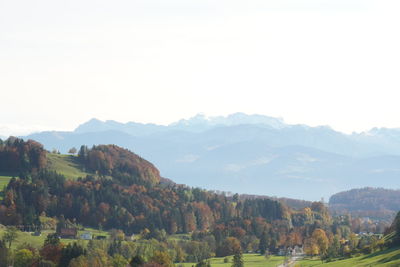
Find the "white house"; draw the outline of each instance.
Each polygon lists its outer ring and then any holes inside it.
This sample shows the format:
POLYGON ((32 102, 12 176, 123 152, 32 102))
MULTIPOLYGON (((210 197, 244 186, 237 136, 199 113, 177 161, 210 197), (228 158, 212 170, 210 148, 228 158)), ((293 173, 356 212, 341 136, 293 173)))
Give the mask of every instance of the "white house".
POLYGON ((86 232, 80 235, 80 239, 87 240, 92 240, 93 236, 92 237, 92 233, 88 232, 86 232))

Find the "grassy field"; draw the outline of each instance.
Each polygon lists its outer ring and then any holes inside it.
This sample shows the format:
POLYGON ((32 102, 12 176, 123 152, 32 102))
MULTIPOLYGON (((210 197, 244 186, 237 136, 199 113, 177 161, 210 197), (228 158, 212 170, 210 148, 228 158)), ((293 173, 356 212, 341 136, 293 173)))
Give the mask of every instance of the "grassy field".
MULTIPOLYGON (((258 254, 243 254, 244 264, 247 267, 275 267, 279 265, 283 262, 284 258, 279 256, 272 256, 267 260, 265 257, 258 254)), ((210 259, 211 266, 222 267, 231 267, 232 265, 232 256, 229 257, 229 261, 228 263, 224 263, 224 259, 223 257, 219 258, 214 258, 210 259)), ((177 264, 177 267, 181 265, 185 267, 190 267, 195 266, 195 263, 184 263, 180 264, 177 264)))
POLYGON ((190 241, 191 239, 191 238, 190 234, 176 234, 168 236, 168 240, 171 241, 190 241))
POLYGON ((10 176, 4 176, 0 175, 0 191, 4 190, 3 189, 8 183, 11 178, 10 176))
MULTIPOLYGON (((12 243, 12 248, 16 248, 17 247, 21 244, 26 242, 27 243, 31 244, 32 246, 36 248, 40 248, 42 246, 47 235, 48 234, 44 234, 41 236, 32 236, 30 233, 26 232, 18 232, 17 240, 12 243)), ((4 228, 0 228, 0 236, 1 238, 5 230, 4 228)))
POLYGON ((3 190, 7 185, 9 181, 12 177, 11 176, 1 175, 0 176, 0 200, 4 199, 3 198, 3 190))
POLYGON ((55 170, 59 173, 63 175, 68 179, 75 179, 79 177, 87 177, 85 176, 89 174, 88 173, 82 170, 79 165, 77 161, 77 157, 76 156, 55 154, 49 153, 47 155, 49 167, 50 169, 55 170))
POLYGON ((363 267, 374 266, 391 267, 400 266, 400 248, 393 249, 382 251, 367 255, 352 258, 344 260, 334 261, 336 262, 323 263, 323 265, 319 259, 306 259, 299 262, 301 267, 363 267))
MULTIPOLYGON (((20 245, 24 243, 27 243, 34 247, 38 249, 42 247, 46 238, 48 234, 52 234, 56 231, 50 230, 43 230, 41 236, 33 236, 31 233, 27 232, 23 232, 19 231, 18 234, 17 239, 12 244, 12 248, 14 249, 18 247, 20 245)), ((78 236, 86 232, 91 232, 94 236, 101 235, 107 236, 108 239, 109 237, 109 233, 107 232, 89 228, 85 228, 85 230, 79 231, 78 232, 78 236)), ((80 243, 84 246, 86 246, 89 241, 88 240, 70 239, 61 239, 61 242, 65 244, 76 242, 80 243)), ((5 231, 5 227, 1 227, 3 228, 0 228, 0 239, 5 231)))

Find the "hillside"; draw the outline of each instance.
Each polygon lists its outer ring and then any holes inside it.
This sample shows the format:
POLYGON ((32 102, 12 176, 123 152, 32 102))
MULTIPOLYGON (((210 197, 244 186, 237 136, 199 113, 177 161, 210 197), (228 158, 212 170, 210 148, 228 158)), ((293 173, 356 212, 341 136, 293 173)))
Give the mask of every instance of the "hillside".
POLYGON ((328 127, 311 127, 304 125, 292 125, 284 123, 281 119, 255 115, 235 114, 230 116, 210 118, 202 116, 198 116, 167 125, 162 125, 92 120, 79 126, 74 132, 46 132, 34 134, 28 137, 39 141, 49 150, 56 148, 65 153, 72 147, 79 147, 83 144, 89 146, 101 144, 114 144, 127 148, 155 164, 163 177, 172 178, 178 183, 215 190, 237 192, 243 194, 251 194, 277 196, 315 201, 322 197, 326 199, 338 192, 367 186, 372 187, 398 188, 398 181, 400 158, 400 132, 395 129, 375 129, 370 132, 349 135, 338 132, 328 127))
POLYGON ((80 160, 76 157, 78 156, 70 155, 56 154, 52 153, 48 153, 47 156, 47 167, 52 170, 56 171, 60 174, 64 175, 67 179, 76 179, 80 177, 82 178, 87 176, 88 175, 93 175, 93 173, 88 172, 84 171, 83 165, 78 161, 80 160))
POLYGON ((330 210, 337 213, 342 214, 348 213, 358 217, 368 217, 377 220, 381 220, 392 221, 400 206, 400 190, 395 190, 380 188, 374 188, 366 187, 359 189, 355 189, 335 194, 330 198, 329 203, 330 210))
POLYGON ((4 175, 0 175, 0 200, 2 200, 4 196, 4 189, 7 185, 12 177, 4 175))
MULTIPOLYGON (((86 175, 96 176, 95 172, 91 171, 88 169, 85 170, 85 166, 81 163, 77 155, 66 155, 62 154, 48 153, 47 155, 48 165, 47 165, 49 169, 56 171, 60 174, 64 175, 68 179, 74 180, 80 177, 82 178, 88 176, 86 175)), ((269 196, 240 194, 239 198, 243 200, 250 199, 270 199, 278 201, 289 207, 293 209, 300 210, 305 208, 311 206, 312 202, 308 201, 295 199, 285 198, 278 198, 269 196)), ((160 182, 165 185, 174 186, 175 184, 172 180, 160 177, 160 182)), ((10 177, 4 177, 4 184, 9 181, 10 177)))
MULTIPOLYGON (((0 223, 6 224, 23 225, 30 228, 39 227, 37 216, 44 213, 52 217, 63 217, 91 227, 118 228, 130 233, 137 233, 147 228, 151 230, 162 229, 169 233, 184 233, 209 229, 217 223, 226 223, 235 219, 239 213, 243 219, 254 219, 260 217, 263 221, 287 220, 289 225, 290 215, 286 207, 276 201, 268 199, 244 200, 232 200, 223 195, 219 195, 196 188, 193 189, 173 184, 160 184, 160 173, 154 165, 128 150, 114 145, 101 145, 90 148, 82 146, 77 156, 60 155, 47 153, 42 149, 39 154, 43 153, 48 160, 47 164, 36 166, 37 162, 33 161, 25 167, 34 170, 15 179, 10 180, 4 193, 4 199, 0 207, 0 223)), ((8 151, 14 147, 14 143, 7 143, 0 147, 2 151, 8 151)), ((18 146, 29 148, 30 141, 17 140, 18 146)), ((23 154, 1 154, 5 160, 9 161, 16 156, 23 154)), ((231 225, 240 224, 241 220, 231 223, 231 225)), ((28 155, 30 150, 25 150, 28 155)), ((21 161, 17 156, 16 161, 21 161)))
POLYGON ((317 259, 311 260, 303 260, 299 262, 301 267, 362 267, 378 266, 387 267, 395 267, 400 266, 400 247, 389 249, 366 255, 355 257, 348 259, 335 261, 327 263, 321 263, 321 260, 317 259))

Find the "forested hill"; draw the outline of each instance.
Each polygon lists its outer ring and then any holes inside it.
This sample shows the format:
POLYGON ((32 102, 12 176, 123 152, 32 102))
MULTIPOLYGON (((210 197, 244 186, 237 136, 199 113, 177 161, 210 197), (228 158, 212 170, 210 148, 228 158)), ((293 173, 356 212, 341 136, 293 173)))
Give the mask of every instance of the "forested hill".
POLYGON ((0 138, 0 171, 8 173, 17 173, 23 175, 31 172, 35 172, 44 168, 45 168, 47 162, 46 157, 46 152, 41 144, 35 141, 31 140, 25 142, 21 139, 11 137, 3 142, 0 138))
POLYGON ((145 184, 154 185, 160 183, 160 174, 158 169, 154 165, 128 150, 114 145, 98 145, 89 150, 86 146, 82 146, 78 154, 78 159, 85 169, 103 176, 107 176, 108 175, 119 181, 122 185, 145 184))
MULTIPOLYGON (((276 201, 268 199, 242 200, 230 198, 203 190, 188 188, 184 186, 160 184, 159 172, 152 164, 129 151, 113 145, 103 146, 95 146, 91 149, 82 146, 77 156, 72 156, 80 169, 88 174, 84 177, 69 179, 58 173, 54 165, 39 163, 28 156, 37 152, 45 158, 54 158, 37 143, 16 139, 2 142, 0 146, 0 156, 3 160, 20 162, 24 157, 26 166, 22 170, 34 170, 19 176, 18 168, 13 170, 16 177, 11 179, 5 190, 3 199, 0 206, 0 223, 8 225, 23 225, 30 228, 39 226, 38 215, 43 214, 52 217, 62 217, 88 226, 121 229, 128 233, 139 232, 147 228, 151 230, 162 229, 169 233, 185 233, 197 230, 209 230, 220 224, 236 227, 250 227, 249 232, 260 231, 267 226, 272 227, 274 221, 281 221, 289 231, 292 222, 288 208, 276 201)), ((12 170, 2 168, 0 172, 12 170)))
POLYGON ((394 190, 381 188, 377 188, 365 187, 367 188, 355 189, 338 193, 334 195, 330 198, 329 205, 330 209, 335 212, 342 213, 348 212, 356 216, 365 217, 385 219, 391 221, 398 210, 400 206, 400 190, 394 190))

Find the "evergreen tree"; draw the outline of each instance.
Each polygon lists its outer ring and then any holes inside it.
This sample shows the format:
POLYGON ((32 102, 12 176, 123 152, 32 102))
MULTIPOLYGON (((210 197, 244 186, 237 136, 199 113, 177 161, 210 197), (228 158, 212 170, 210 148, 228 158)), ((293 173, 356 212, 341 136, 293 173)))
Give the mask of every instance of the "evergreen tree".
POLYGON ((115 254, 119 254, 121 249, 122 243, 119 239, 117 242, 117 240, 113 240, 111 244, 110 244, 108 249, 108 253, 110 256, 114 256, 115 254))
POLYGON ((394 241, 395 246, 400 244, 400 213, 399 211, 395 218, 392 227, 395 232, 394 241))
POLYGON ((61 253, 62 253, 60 261, 60 267, 67 267, 72 259, 76 258, 82 255, 85 255, 86 253, 85 249, 81 246, 74 242, 73 245, 69 244, 65 247, 62 249, 61 253))
POLYGON ((244 267, 244 263, 242 254, 243 253, 239 252, 235 254, 233 258, 233 262, 232 267, 244 267))
POLYGON ((12 227, 7 227, 7 228, 4 234, 3 233, 3 238, 4 242, 8 243, 8 247, 10 250, 12 243, 12 242, 16 240, 18 236, 18 229, 16 227, 10 226, 12 227))
POLYGON ((0 267, 5 267, 9 266, 8 262, 11 256, 10 249, 7 248, 5 241, 1 240, 0 241, 0 267))
POLYGON ((44 242, 44 246, 50 245, 55 246, 61 245, 60 244, 60 238, 59 238, 57 233, 52 233, 54 234, 48 234, 44 242))
POLYGON ((131 267, 139 267, 145 263, 141 256, 137 255, 138 256, 134 256, 131 260, 130 263, 131 267))
POLYGON ((263 255, 265 254, 267 250, 269 245, 268 242, 268 236, 266 231, 264 229, 264 231, 261 237, 259 245, 260 254, 263 255))

